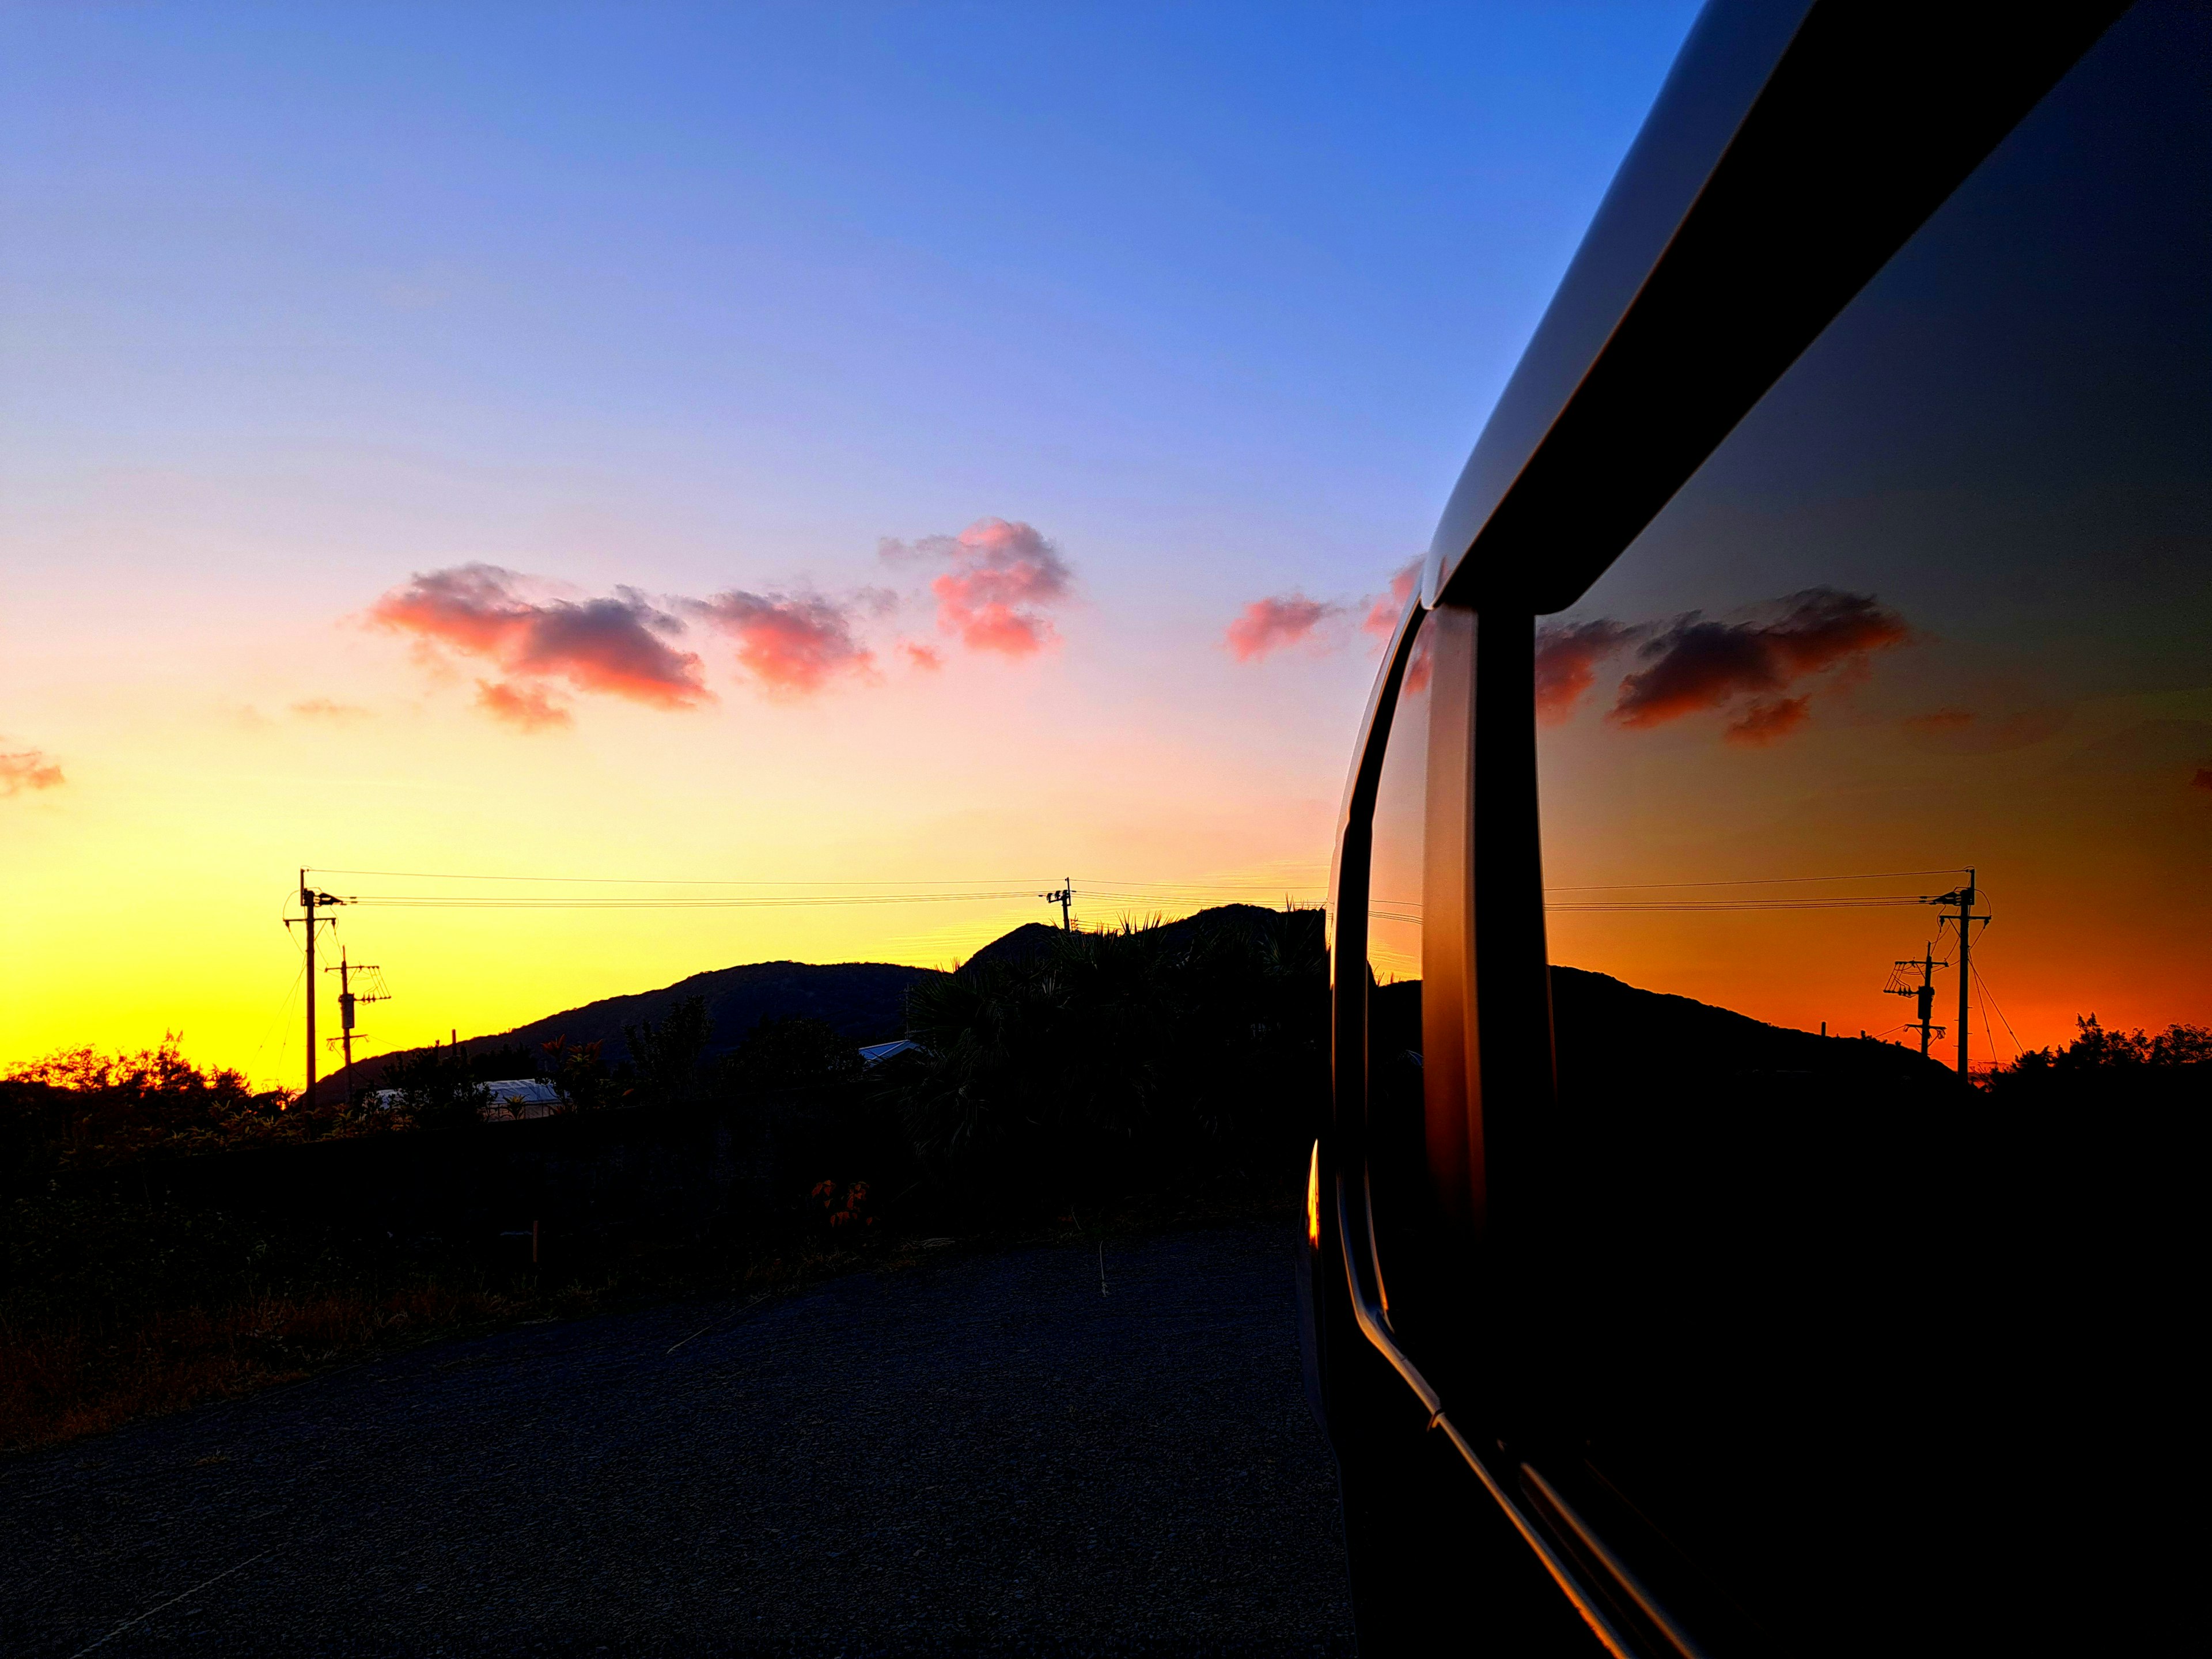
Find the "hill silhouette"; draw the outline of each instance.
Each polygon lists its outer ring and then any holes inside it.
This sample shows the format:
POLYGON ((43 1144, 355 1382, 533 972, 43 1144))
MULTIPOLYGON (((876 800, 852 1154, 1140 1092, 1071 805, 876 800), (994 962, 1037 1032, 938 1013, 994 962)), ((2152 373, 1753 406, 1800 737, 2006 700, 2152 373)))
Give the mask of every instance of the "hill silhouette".
MULTIPOLYGON (((1008 967, 1027 963, 1051 952, 1066 936, 1061 927, 1035 922, 1022 925, 979 949, 958 969, 963 973, 979 967, 1008 967)), ((1242 924, 1255 928, 1272 923, 1281 914, 1262 906, 1233 903, 1203 909, 1186 917, 1144 927, 1159 944, 1172 946, 1228 924, 1242 924)), ((1319 926, 1320 911, 1312 911, 1316 924, 1319 926)))
MULTIPOLYGON (((1687 997, 1640 989, 1602 973, 1554 964, 1551 973, 1559 1085, 1566 1098, 1605 1095, 1649 1102, 1657 1091, 1765 1078, 1820 1079, 1832 1084, 1900 1084, 1941 1088, 1953 1080, 1949 1068, 1896 1043, 1853 1036, 1826 1036, 1775 1025, 1687 997)), ((1372 994, 1370 1051, 1389 1054, 1420 1049, 1420 982, 1403 981, 1376 988, 1372 994)))
MULTIPOLYGON (((1802 1073, 1869 1080, 1949 1075, 1941 1066, 1894 1044, 1820 1036, 1773 1025, 1686 997, 1641 990, 1605 975, 1554 966, 1553 981, 1563 1083, 1600 1086, 1649 1074, 1656 1060, 1670 1073, 1802 1073)), ((573 1044, 598 1042, 610 1066, 630 1058, 623 1028, 662 1021, 690 996, 705 1001, 708 1030, 702 1058, 710 1060, 736 1048, 763 1020, 800 1015, 823 1021, 856 1046, 905 1036, 908 994, 917 984, 945 979, 939 970, 883 963, 807 963, 778 960, 708 970, 657 989, 605 999, 544 1017, 509 1030, 470 1039, 474 1052, 515 1049, 515 1063, 528 1071, 545 1042, 562 1036, 573 1044)), ((1067 936, 1056 926, 1031 922, 1016 927, 978 949, 957 970, 964 977, 981 968, 1019 968, 1052 952, 1067 936)), ((1419 983, 1377 987, 1373 1006, 1377 1047, 1417 1050, 1419 1045, 1419 983)), ((1172 945, 1231 924, 1256 931, 1280 921, 1279 914, 1264 907, 1230 903, 1146 929, 1159 945, 1172 945)), ((402 1051, 364 1060, 354 1068, 355 1086, 372 1086, 402 1051)))
MULTIPOLYGON (((707 1006, 708 1035, 702 1058, 710 1060, 735 1048, 763 1020, 799 1015, 824 1021, 856 1046, 902 1036, 907 990, 918 981, 939 977, 938 970, 883 963, 809 963, 778 960, 708 970, 660 988, 596 1000, 505 1031, 470 1039, 474 1051, 517 1048, 534 1060, 546 1042, 561 1036, 573 1044, 599 1042, 603 1060, 611 1066, 630 1058, 623 1028, 662 1021, 687 999, 699 996, 707 1006)), ((361 1062, 354 1070, 357 1086, 372 1085, 389 1063, 412 1051, 399 1051, 361 1062)))
MULTIPOLYGON (((514 1066, 525 1074, 532 1071, 544 1043, 562 1036, 573 1044, 599 1042, 602 1060, 611 1067, 630 1058, 623 1028, 662 1021, 688 998, 698 995, 706 1004, 709 1028, 701 1058, 710 1062, 733 1049, 764 1019, 800 1016, 823 1020, 857 1046, 905 1036, 906 994, 917 982, 943 977, 938 969, 881 963, 811 963, 777 960, 702 972, 665 988, 601 1000, 545 1017, 503 1032, 473 1036, 467 1045, 479 1057, 514 1048, 514 1066)), ((1025 963, 1050 950, 1063 931, 1044 923, 1023 924, 980 948, 962 967, 1025 963)), ((1274 914, 1261 907, 1231 903, 1160 925, 1162 940, 1172 940, 1230 921, 1254 924, 1274 914)), ((362 1060, 353 1068, 353 1087, 377 1086, 387 1065, 420 1050, 398 1050, 362 1060)))

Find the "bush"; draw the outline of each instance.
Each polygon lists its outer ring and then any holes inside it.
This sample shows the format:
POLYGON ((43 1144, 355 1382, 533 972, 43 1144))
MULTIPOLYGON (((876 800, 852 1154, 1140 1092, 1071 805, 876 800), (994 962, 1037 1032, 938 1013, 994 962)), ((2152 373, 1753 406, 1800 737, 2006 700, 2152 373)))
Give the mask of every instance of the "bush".
POLYGON ((762 1019, 740 1045, 722 1060, 719 1079, 726 1091, 749 1093, 850 1082, 861 1073, 861 1064, 855 1046, 825 1021, 799 1015, 762 1019))
POLYGON ((453 1128, 478 1122, 489 1094, 477 1079, 464 1045, 434 1046, 394 1057, 384 1070, 384 1085, 398 1092, 397 1107, 419 1128, 453 1128))
POLYGON ((83 1046, 12 1067, 0 1079, 0 1149, 8 1187, 19 1189, 60 1168, 125 1162, 155 1151, 179 1154, 216 1150, 258 1140, 307 1137, 337 1126, 346 1115, 335 1107, 315 1113, 286 1112, 295 1097, 282 1091, 256 1095, 242 1073, 226 1067, 203 1068, 181 1056, 179 1034, 169 1033, 157 1048, 107 1054, 83 1046))
POLYGON ((708 1032, 708 1018, 703 998, 694 994, 680 1002, 658 1023, 649 1020, 623 1029, 633 1091, 657 1103, 686 1099, 696 1092, 698 1063, 708 1032))

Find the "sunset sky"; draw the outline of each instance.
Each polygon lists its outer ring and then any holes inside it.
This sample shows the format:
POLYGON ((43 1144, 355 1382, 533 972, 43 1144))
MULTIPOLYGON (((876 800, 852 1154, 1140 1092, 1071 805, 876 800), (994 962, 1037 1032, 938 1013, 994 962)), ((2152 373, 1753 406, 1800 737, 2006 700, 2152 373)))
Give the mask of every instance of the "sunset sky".
MULTIPOLYGON (((1693 16, 1691 3, 1373 9, 1051 7, 11 9, 0 27, 0 541, 10 580, 0 624, 0 1064, 76 1042, 136 1046, 180 1030, 189 1054, 297 1083, 299 939, 279 924, 301 865, 340 895, 752 900, 864 895, 899 902, 599 908, 360 907, 337 936, 398 994, 364 1018, 371 1049, 501 1029, 569 1005, 766 957, 946 963, 1047 908, 1036 895, 1069 876, 1090 922, 1231 898, 1317 900, 1378 626, 1693 16)), ((1923 926, 1756 915, 1613 932, 1565 923, 1555 954, 1796 1024, 1886 1026, 1905 1011, 1878 988, 1923 926)), ((1600 812, 1551 848, 1554 882, 1822 873, 1961 863, 1990 843, 1957 833, 1895 858, 1832 824, 1746 849, 1678 835, 1625 864, 1600 812)), ((1686 608, 1771 602, 1833 572, 1721 593, 1637 591, 1626 569, 1575 617, 1656 629, 1686 608)), ((2145 967, 2080 1005, 2135 1024, 2208 1016, 2200 985, 2145 967)), ((2059 940, 2007 1011, 2031 1042, 2070 1030, 2074 990, 2046 972, 2059 940)), ((1719 768, 1806 750, 1730 743, 1686 720, 1650 736, 1719 768)), ((2147 695, 2184 726, 2212 720, 2203 695, 2168 673, 2147 695)), ((1881 708, 1896 722, 1949 709, 1934 684, 1881 708)), ((2182 794, 2172 836, 2200 836, 2210 787, 2182 794)), ((1914 595, 1862 588, 1925 633, 1914 595)), ((1591 743, 1640 735, 1587 717, 1591 743)))

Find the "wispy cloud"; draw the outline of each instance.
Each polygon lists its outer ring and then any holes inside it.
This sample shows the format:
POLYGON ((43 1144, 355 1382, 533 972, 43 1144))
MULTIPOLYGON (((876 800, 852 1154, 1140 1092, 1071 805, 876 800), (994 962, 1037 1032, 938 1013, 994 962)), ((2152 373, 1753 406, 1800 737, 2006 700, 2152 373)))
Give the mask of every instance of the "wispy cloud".
POLYGON ((532 732, 572 726, 573 713, 565 703, 556 701, 543 686, 479 680, 477 705, 494 719, 520 732, 532 732))
POLYGON ((1386 641, 1391 637, 1419 583, 1425 559, 1418 556, 1392 574, 1382 593, 1360 601, 1367 609, 1360 625, 1363 631, 1386 641))
POLYGON ((0 751, 0 798, 9 797, 26 791, 40 791, 61 786, 66 781, 59 763, 45 752, 35 748, 13 751, 0 751))
POLYGON ((1054 544, 1030 524, 994 517, 979 520, 956 536, 933 535, 907 543, 887 538, 879 544, 879 554, 889 562, 926 560, 948 567, 930 583, 941 631, 960 639, 968 648, 1018 658, 1034 654, 1056 641, 1056 633, 1046 611, 1067 599, 1073 588, 1073 570, 1054 544))
POLYGON ((1303 645, 1319 656, 1340 647, 1347 636, 1346 630, 1336 625, 1337 619, 1356 611, 1360 613, 1359 630, 1387 642, 1417 588, 1424 560, 1416 557, 1390 573, 1381 592, 1365 594, 1355 600, 1311 598, 1300 589, 1249 601, 1229 624, 1223 638, 1224 647, 1238 662, 1257 661, 1283 649, 1303 645))
MULTIPOLYGON (((837 677, 866 677, 873 668, 874 654, 854 636, 853 609, 817 594, 763 595, 733 589, 696 605, 696 611, 714 628, 735 641, 739 668, 772 696, 792 698, 815 693, 837 677)), ((854 604, 865 607, 875 590, 867 590, 854 604)))
POLYGON ((1595 682, 1596 665, 1650 631, 1648 626, 1632 626, 1602 618, 1577 623, 1545 625, 1537 630, 1535 643, 1535 702, 1538 718, 1553 723, 1567 719, 1595 682))
POLYGON ((1278 650, 1316 640, 1316 629, 1346 608, 1339 603, 1315 600, 1298 592, 1251 601, 1226 629, 1223 646, 1239 663, 1257 660, 1278 650))
POLYGON ((701 659, 667 642, 683 632, 683 623, 632 588, 618 586, 612 596, 579 601, 526 597, 526 578, 499 567, 475 563, 416 574, 408 586, 383 596, 368 613, 372 624, 412 637, 419 647, 434 653, 441 648, 493 663, 519 696, 519 683, 559 680, 580 691, 608 695, 661 708, 690 708, 714 700, 702 681, 701 659))
POLYGON ((290 706, 291 712, 301 718, 340 725, 350 724, 373 717, 371 710, 357 705, 341 703, 327 698, 315 697, 295 702, 290 706))
POLYGON ((1723 741, 1746 746, 1762 746, 1796 730, 1810 718, 1809 699, 1802 696, 1795 697, 1759 699, 1751 702, 1723 729, 1723 741))

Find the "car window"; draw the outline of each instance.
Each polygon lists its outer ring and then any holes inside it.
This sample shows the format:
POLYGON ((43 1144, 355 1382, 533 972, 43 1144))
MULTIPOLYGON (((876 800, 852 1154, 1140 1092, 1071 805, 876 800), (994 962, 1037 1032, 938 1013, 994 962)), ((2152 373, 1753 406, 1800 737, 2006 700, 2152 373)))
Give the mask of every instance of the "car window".
MULTIPOLYGON (((1778 1605, 1868 1565, 1849 1538, 1824 1539, 1807 1492, 1850 1493, 1871 1458, 1938 1457, 1972 1505, 2027 1500, 1995 1462, 1965 1478, 1959 1438, 1936 1435, 1964 1376, 2003 1401, 2031 1363, 1990 1313, 2008 1275, 2032 1276, 2052 1221, 2021 1198, 2051 1148, 1997 1110, 2024 1054, 2063 1054, 2086 1034, 2212 1024, 2212 13, 2153 3, 2128 14, 1838 319, 1587 595, 1538 626, 1537 672, 1547 915, 1563 1109, 1580 1138, 1591 1322, 1638 1366, 1588 1364, 1570 1438, 1594 1481, 1778 1605), (1962 978, 1968 1061, 1989 1092, 1955 1088, 1962 978), (1962 973, 1958 900, 1972 883, 1972 960, 1962 973), (1790 1524, 1746 1528, 1741 1515, 1763 1502, 1790 1524)), ((1889 1529, 1883 1547, 1931 1561, 1975 1526, 1960 1511, 1889 1529)), ((2094 1161, 2105 1129, 2074 1123, 2073 1155, 2094 1161)))

